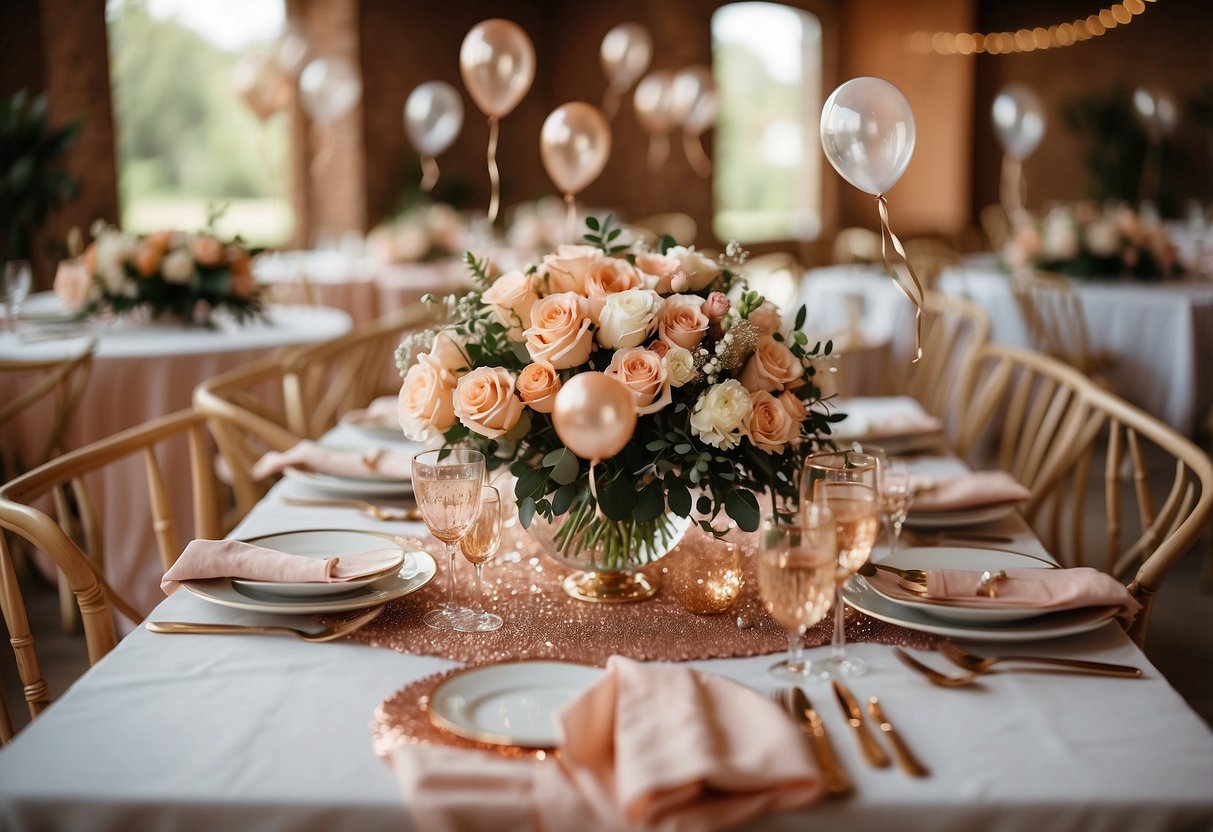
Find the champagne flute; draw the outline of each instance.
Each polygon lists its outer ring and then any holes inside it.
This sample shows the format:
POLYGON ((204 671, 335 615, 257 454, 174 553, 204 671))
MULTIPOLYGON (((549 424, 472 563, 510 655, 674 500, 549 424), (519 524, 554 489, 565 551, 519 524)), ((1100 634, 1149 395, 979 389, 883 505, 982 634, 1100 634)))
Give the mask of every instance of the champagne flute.
POLYGON ((3 282, 3 295, 5 303, 7 326, 10 331, 15 333, 17 329, 17 317, 20 306, 28 296, 31 288, 32 280, 29 261, 13 260, 4 263, 3 282))
POLYGON ((455 601, 455 559, 458 552, 458 542, 473 527, 480 510, 480 491, 485 469, 485 457, 477 450, 444 448, 420 453, 413 457, 412 466, 414 494, 425 523, 431 534, 445 544, 448 558, 447 600, 442 606, 429 610, 422 619, 431 628, 444 630, 453 628, 453 620, 460 610, 455 601))
MULTIPOLYGON (((500 544, 502 527, 502 507, 499 492, 493 486, 482 486, 479 495, 480 502, 478 515, 470 530, 458 543, 464 557, 475 566, 475 597, 481 599, 480 604, 483 608, 482 567, 496 552, 500 544)), ((468 609, 460 612, 453 621, 454 629, 463 632, 485 632, 499 629, 503 623, 503 618, 484 609, 478 611, 468 609)))
POLYGON ((803 523, 790 523, 771 518, 765 519, 761 533, 757 568, 760 596, 768 613, 788 631, 789 643, 786 659, 772 666, 769 673, 781 679, 797 682, 813 676, 814 671, 803 655, 802 637, 806 629, 824 618, 833 599, 838 565, 836 524, 831 511, 824 506, 812 505, 803 511, 803 523))
POLYGON ((892 540, 889 554, 895 553, 899 544, 899 540, 913 496, 910 485, 910 476, 907 465, 902 461, 895 460, 890 462, 884 473, 881 494, 881 506, 890 528, 892 540))

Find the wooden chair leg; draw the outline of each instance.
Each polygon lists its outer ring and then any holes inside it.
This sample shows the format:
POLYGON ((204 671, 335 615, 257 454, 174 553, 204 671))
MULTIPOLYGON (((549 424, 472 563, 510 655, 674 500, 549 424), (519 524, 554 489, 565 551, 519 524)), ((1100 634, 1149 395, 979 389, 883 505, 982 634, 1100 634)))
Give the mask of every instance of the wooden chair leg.
POLYGON ((74 635, 80 631, 80 619, 78 606, 74 595, 68 584, 67 579, 61 574, 57 574, 57 583, 61 625, 65 634, 74 635))

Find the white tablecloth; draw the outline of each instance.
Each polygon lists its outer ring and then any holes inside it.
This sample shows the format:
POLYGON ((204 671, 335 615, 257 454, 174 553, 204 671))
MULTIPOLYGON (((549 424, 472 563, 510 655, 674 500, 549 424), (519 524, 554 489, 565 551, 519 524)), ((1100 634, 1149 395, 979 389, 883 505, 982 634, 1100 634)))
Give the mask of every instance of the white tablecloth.
MULTIPOLYGON (((162 636, 138 629, 0 753, 0 824, 14 830, 56 828, 103 830, 256 828, 261 830, 412 829, 390 769, 371 752, 368 724, 378 703, 409 682, 454 666, 449 661, 349 643, 310 644, 273 636, 162 636)), ((851 647, 870 663, 870 672, 850 685, 860 699, 879 694, 889 714, 934 773, 924 781, 865 766, 827 687, 815 683, 807 687, 858 790, 852 800, 826 803, 800 814, 767 817, 754 828, 877 830, 1188 830, 1213 828, 1213 734, 1114 624, 1090 633, 1021 649, 1139 665, 1147 674, 1141 681, 1009 673, 985 678, 982 689, 940 690, 899 665, 887 647, 864 643, 851 647)), ((305 493, 299 484, 282 481, 235 532, 239 536, 310 527, 370 528, 416 534, 417 525, 378 523, 346 509, 289 508, 273 502, 275 495, 305 493)), ((182 591, 157 607, 151 619, 267 623, 269 617, 219 608, 182 591)), ((692 663, 758 688, 770 689, 769 656, 692 663)), ((308 626, 306 618, 273 621, 308 626)))

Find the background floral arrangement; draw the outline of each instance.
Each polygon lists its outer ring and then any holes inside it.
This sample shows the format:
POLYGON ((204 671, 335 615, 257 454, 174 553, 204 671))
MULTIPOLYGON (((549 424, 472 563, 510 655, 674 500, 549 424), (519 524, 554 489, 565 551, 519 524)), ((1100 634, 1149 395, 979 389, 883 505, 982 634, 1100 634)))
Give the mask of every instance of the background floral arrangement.
POLYGON ((223 242, 212 233, 189 234, 173 231, 161 231, 138 237, 98 221, 93 228, 94 240, 79 258, 60 265, 53 289, 67 307, 86 317, 107 311, 121 315, 146 307, 153 318, 168 314, 189 322, 208 322, 213 309, 224 309, 242 323, 262 313, 257 284, 251 270, 249 252, 237 242, 223 242))
POLYGON ((1081 277, 1131 275, 1140 279, 1156 279, 1176 274, 1180 269, 1174 245, 1156 218, 1146 218, 1126 204, 1110 204, 1102 210, 1091 201, 1072 205, 1054 206, 1041 220, 1028 216, 1015 223, 1003 254, 1005 263, 1013 270, 1030 266, 1081 277))
POLYGON ((622 245, 608 215, 605 222, 587 218, 589 245, 563 245, 536 265, 491 279, 486 261, 466 255, 477 288, 457 300, 452 297, 450 323, 406 341, 396 353, 403 378, 398 411, 405 434, 414 440, 441 436, 448 445, 468 441, 484 451, 491 471, 507 465, 517 479, 515 490, 521 524, 527 528, 537 514, 548 520, 567 515, 557 539, 569 542, 586 529, 603 536, 620 535, 611 549, 626 560, 628 545, 661 531, 667 512, 686 518, 695 510, 705 531, 724 513, 747 532, 759 526, 759 493, 770 492, 778 506, 796 502, 799 467, 841 416, 813 408, 820 400, 811 359, 829 352, 830 344, 811 346, 801 328, 807 312, 802 307, 790 332, 784 332, 780 311, 746 286, 738 273, 665 237, 654 252, 622 245), (562 385, 578 373, 600 372, 618 379, 633 394, 638 420, 624 451, 595 465, 596 496, 590 486, 589 465, 561 444, 550 416, 562 385))
POLYGON ((373 228, 367 236, 367 249, 372 257, 381 263, 403 263, 424 262, 454 256, 466 248, 468 235, 466 222, 453 206, 443 203, 431 203, 412 207, 373 228))

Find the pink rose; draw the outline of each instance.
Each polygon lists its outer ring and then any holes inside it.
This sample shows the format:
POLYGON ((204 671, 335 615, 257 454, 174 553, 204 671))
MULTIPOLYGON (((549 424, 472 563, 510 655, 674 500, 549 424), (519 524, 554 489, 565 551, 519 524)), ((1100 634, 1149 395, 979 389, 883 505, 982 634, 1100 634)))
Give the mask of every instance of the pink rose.
POLYGON ((636 268, 650 279, 646 283, 646 288, 651 288, 663 295, 685 291, 689 286, 689 280, 680 262, 671 256, 652 253, 643 253, 636 256, 636 268))
POLYGON ((665 362, 656 352, 640 347, 622 348, 615 352, 610 365, 604 374, 618 379, 632 392, 637 404, 637 413, 643 415, 659 411, 672 401, 665 362))
POLYGON ((597 321, 608 296, 624 291, 641 287, 641 279, 639 273, 627 260, 618 258, 604 258, 591 266, 586 273, 584 288, 588 299, 591 318, 597 321))
POLYGON ((519 375, 516 384, 521 400, 535 411, 542 413, 551 413, 554 407, 555 398, 562 385, 560 378, 555 369, 549 364, 537 362, 525 367, 519 375))
POLYGON ((208 235, 201 235, 193 239, 190 244, 190 252, 195 262, 204 267, 215 267, 223 262, 225 254, 225 247, 216 239, 208 235))
POLYGON ((405 375, 398 400, 398 417, 405 436, 416 441, 426 439, 435 432, 444 432, 454 424, 456 416, 453 406, 452 395, 455 388, 455 376, 426 355, 422 355, 405 375))
POLYGON ((706 333, 710 322, 708 316, 702 311, 703 301, 700 297, 693 295, 672 295, 666 299, 661 308, 658 327, 659 337, 671 345, 679 346, 692 351, 700 344, 706 333))
POLYGON ((726 295, 718 291, 714 291, 703 301, 702 310, 707 317, 714 322, 720 320, 727 314, 731 307, 731 303, 726 295))
POLYGON ((767 390, 758 390, 751 393, 752 409, 746 427, 746 433, 755 447, 769 454, 782 452, 788 441, 792 431, 793 420, 787 409, 767 390))
POLYGON ((808 411, 802 400, 794 392, 785 391, 778 397, 778 401, 788 413, 791 419, 787 441, 792 444, 799 438, 803 424, 808 416, 808 411))
POLYGON ((782 317, 778 308, 771 301, 764 301, 758 308, 751 311, 747 319, 751 323, 758 329, 761 334, 769 335, 779 330, 782 325, 782 317))
POLYGON ((92 278, 86 265, 80 258, 59 261, 53 285, 53 291, 66 308, 72 311, 80 311, 88 303, 93 283, 92 278))
POLYGON ((496 438, 504 434, 517 424, 524 408, 515 391, 515 376, 502 367, 478 367, 460 378, 456 385, 454 400, 454 411, 460 422, 472 432, 491 438, 496 438))
POLYGON ((509 339, 520 342, 524 340, 523 332, 531 325, 531 311, 538 298, 536 290, 537 277, 533 274, 527 275, 519 271, 511 271, 496 279, 487 291, 482 294, 482 301, 491 306, 497 318, 509 331, 509 339))
POLYGON ((592 323, 588 315, 587 300, 571 291, 550 295, 538 301, 531 309, 532 325, 524 332, 527 349, 533 361, 549 363, 554 369, 566 369, 587 362, 593 343, 592 323))
POLYGON ((804 369, 801 363, 783 343, 776 341, 768 335, 760 336, 755 352, 750 358, 743 369, 739 379, 746 389, 752 392, 760 390, 777 391, 802 385, 804 369))
POLYGON ((606 255, 597 247, 585 245, 560 245, 555 254, 545 255, 543 259, 548 281, 547 290, 549 294, 569 292, 585 293, 586 274, 593 265, 604 259, 606 255))

